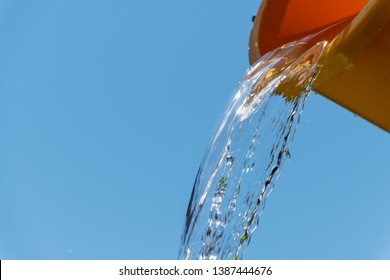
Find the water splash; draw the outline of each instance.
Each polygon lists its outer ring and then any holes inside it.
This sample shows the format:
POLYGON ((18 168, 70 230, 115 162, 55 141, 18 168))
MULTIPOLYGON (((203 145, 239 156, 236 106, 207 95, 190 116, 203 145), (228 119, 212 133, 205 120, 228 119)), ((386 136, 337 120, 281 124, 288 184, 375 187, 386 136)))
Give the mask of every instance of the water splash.
POLYGON ((258 226, 260 217, 264 209, 266 201, 286 161, 290 156, 289 150, 306 98, 311 90, 311 85, 319 69, 327 42, 320 42, 311 47, 306 39, 286 45, 264 56, 248 70, 247 74, 240 83, 225 113, 220 125, 215 132, 197 174, 187 211, 179 257, 183 259, 242 259, 245 247, 249 244, 252 235, 258 226))

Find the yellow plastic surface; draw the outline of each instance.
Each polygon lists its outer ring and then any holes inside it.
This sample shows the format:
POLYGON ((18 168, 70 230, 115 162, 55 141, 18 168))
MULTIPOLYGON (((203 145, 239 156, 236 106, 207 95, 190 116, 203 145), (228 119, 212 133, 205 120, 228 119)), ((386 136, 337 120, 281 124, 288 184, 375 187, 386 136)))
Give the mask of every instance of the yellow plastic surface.
POLYGON ((344 0, 276 0, 272 1, 263 1, 258 13, 252 30, 249 48, 250 63, 254 63, 261 55, 284 44, 325 28, 343 20, 350 19, 338 29, 326 35, 330 43, 327 49, 326 61, 313 85, 315 91, 385 130, 390 132, 390 1, 382 0, 373 0, 369 1, 357 0, 352 1, 344 0), (293 17, 297 10, 301 11, 293 17), (325 16, 312 17, 320 14, 325 16))

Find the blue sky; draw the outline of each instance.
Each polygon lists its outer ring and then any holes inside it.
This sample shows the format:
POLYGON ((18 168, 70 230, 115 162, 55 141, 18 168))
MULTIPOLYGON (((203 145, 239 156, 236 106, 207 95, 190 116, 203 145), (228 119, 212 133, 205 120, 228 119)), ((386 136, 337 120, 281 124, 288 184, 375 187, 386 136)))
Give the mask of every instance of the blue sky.
MULTIPOLYGON (((0 1, 0 199, 0 259, 176 259, 185 213, 195 175, 210 137, 236 85, 248 67, 247 47, 252 18, 261 1, 152 0, 42 1, 0 1)), ((320 96, 312 94, 307 102, 291 151, 292 156, 269 199, 260 225, 244 257, 252 259, 390 259, 390 180, 388 176, 390 139, 388 134, 320 96)))

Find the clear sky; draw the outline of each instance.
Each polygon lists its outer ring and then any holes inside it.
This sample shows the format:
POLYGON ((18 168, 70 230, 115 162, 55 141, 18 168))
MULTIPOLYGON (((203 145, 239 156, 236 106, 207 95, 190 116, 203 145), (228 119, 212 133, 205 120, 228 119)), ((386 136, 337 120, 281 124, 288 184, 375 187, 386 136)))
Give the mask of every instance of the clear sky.
MULTIPOLYGON (((235 1, 227 0, 141 0, 64 0, 52 1, 0 0, 0 259, 173 259, 177 257, 187 204, 198 167, 210 137, 236 85, 248 67, 247 47, 252 17, 260 4, 259 0, 235 1)), ((390 259, 390 181, 389 177, 390 135, 320 96, 312 95, 307 102, 291 151, 292 156, 269 199, 260 224, 244 257, 250 259, 390 259)))

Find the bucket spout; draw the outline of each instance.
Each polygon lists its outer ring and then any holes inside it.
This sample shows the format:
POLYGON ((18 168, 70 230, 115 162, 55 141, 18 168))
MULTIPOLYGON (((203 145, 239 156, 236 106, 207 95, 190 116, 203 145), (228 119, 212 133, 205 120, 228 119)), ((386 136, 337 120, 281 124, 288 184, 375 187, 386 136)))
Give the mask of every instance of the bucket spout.
POLYGON ((312 87, 316 92, 333 101, 390 133, 390 1, 382 0, 325 0, 288 0, 268 1, 264 0, 256 16, 251 33, 249 47, 249 57, 251 65, 262 55, 285 44, 318 32, 338 23, 338 28, 327 34, 327 56, 319 74, 312 87))

